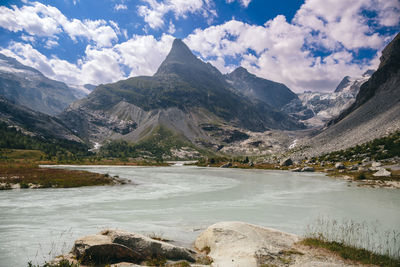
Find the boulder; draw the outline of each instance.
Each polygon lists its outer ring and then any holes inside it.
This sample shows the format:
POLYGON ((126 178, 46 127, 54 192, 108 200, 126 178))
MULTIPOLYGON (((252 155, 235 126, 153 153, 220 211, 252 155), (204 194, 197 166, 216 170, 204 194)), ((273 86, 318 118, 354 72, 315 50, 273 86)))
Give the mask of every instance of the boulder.
POLYGON ((232 163, 230 162, 227 163, 222 165, 221 164, 220 168, 228 168, 232 166, 232 163))
POLYGON ((389 177, 391 176, 391 172, 390 172, 385 169, 381 167, 380 167, 378 171, 372 175, 375 177, 389 177))
POLYGON ((298 167, 290 170, 293 172, 301 172, 302 169, 298 167))
POLYGON ((354 165, 350 167, 350 170, 353 171, 357 171, 359 167, 356 165, 354 165))
POLYGON ((302 167, 301 172, 314 172, 315 170, 313 167, 307 166, 303 168, 302 167))
POLYGON ((229 266, 254 267, 264 264, 264 259, 271 257, 279 257, 281 251, 290 249, 295 242, 299 241, 298 236, 272 229, 241 222, 220 222, 209 227, 195 240, 195 247, 201 251, 209 251, 208 256, 213 259, 213 266, 229 266))
POLYGON ((357 170, 360 172, 364 172, 367 171, 367 168, 360 166, 359 166, 357 170))
POLYGON ((185 260, 191 262, 195 262, 195 252, 185 248, 177 246, 164 242, 152 239, 146 236, 135 233, 131 233, 123 231, 117 230, 106 230, 101 233, 105 236, 109 237, 114 244, 119 244, 129 248, 139 254, 143 258, 161 257, 170 260, 185 260))
POLYGON ((289 166, 293 165, 293 162, 291 158, 286 158, 288 159, 285 159, 280 162, 280 166, 289 166))
POLYGON ((343 163, 339 162, 335 164, 335 168, 341 170, 346 169, 345 165, 343 163))
POLYGON ((119 244, 112 243, 111 238, 107 236, 101 235, 89 235, 76 240, 73 248, 72 252, 81 263, 86 264, 90 264, 94 265, 116 263, 125 261, 132 262, 138 262, 144 259, 141 255, 129 248, 123 245, 119 244))
POLYGON ((382 163, 378 162, 372 162, 371 166, 374 168, 381 167, 382 165, 382 163))

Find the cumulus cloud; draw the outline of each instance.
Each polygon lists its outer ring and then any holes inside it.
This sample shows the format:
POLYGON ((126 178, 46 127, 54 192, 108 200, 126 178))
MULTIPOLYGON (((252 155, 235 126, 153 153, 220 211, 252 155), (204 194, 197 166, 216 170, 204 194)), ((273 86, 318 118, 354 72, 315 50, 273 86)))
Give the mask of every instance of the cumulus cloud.
POLYGON ((138 6, 138 14, 143 17, 145 22, 153 29, 160 28, 164 26, 164 16, 169 13, 173 13, 176 19, 182 18, 186 18, 188 14, 200 14, 206 18, 211 18, 216 16, 216 12, 212 7, 212 2, 209 0, 164 0, 159 2, 156 0, 142 0, 146 3, 138 6))
MULTIPOLYGON (((239 3, 240 1, 240 3, 242 6, 247 8, 250 3, 252 0, 237 0, 239 3)), ((236 0, 226 0, 227 3, 232 3, 236 1, 236 0)))
POLYGON ((232 20, 220 25, 196 30, 186 38, 185 42, 205 59, 213 64, 223 72, 231 71, 234 66, 224 63, 233 58, 239 59, 241 65, 258 76, 284 83, 297 92, 301 92, 305 90, 325 91, 334 89, 339 81, 346 75, 359 75, 368 68, 377 67, 378 53, 393 36, 379 34, 380 29, 398 25, 400 16, 399 0, 306 0, 296 14, 292 21, 287 21, 285 17, 280 15, 260 26, 247 24, 236 20, 232 20), (373 60, 359 63, 355 61, 355 56, 360 49, 371 49, 377 53, 373 60), (376 16, 368 16, 367 12, 374 12, 376 16))
POLYGON ((118 10, 116 11, 121 10, 127 10, 128 9, 127 5, 123 4, 117 4, 114 6, 114 10, 118 10))
POLYGON ((20 8, 14 5, 12 5, 10 9, 5 6, 0 6, 0 26, 10 31, 17 32, 24 31, 30 35, 44 37, 54 37, 58 34, 65 32, 72 40, 76 41, 77 38, 84 38, 95 43, 98 46, 111 46, 113 42, 118 40, 117 34, 107 21, 103 20, 87 20, 69 19, 65 16, 56 8, 52 6, 42 4, 38 2, 34 2, 28 5, 25 5, 20 8))
POLYGON ((84 57, 80 59, 75 63, 71 63, 55 56, 48 58, 29 44, 13 42, 6 48, 1 49, 0 52, 8 56, 15 58, 23 64, 33 67, 41 71, 45 75, 50 78, 72 84, 84 84, 88 83, 95 84, 114 82, 129 77, 141 75, 152 75, 157 69, 170 50, 174 37, 168 35, 164 35, 158 40, 152 36, 142 36, 136 35, 127 41, 113 46, 100 48, 89 44, 86 48, 84 57))

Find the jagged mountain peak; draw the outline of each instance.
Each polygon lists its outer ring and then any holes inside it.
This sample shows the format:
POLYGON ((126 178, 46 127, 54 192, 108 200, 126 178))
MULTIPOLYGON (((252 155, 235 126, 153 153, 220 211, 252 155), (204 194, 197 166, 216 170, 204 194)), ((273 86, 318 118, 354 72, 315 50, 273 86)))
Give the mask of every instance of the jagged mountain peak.
POLYGON ((372 76, 372 74, 376 71, 374 69, 370 69, 366 71, 362 74, 362 77, 368 77, 372 76))
POLYGON ((202 68, 206 68, 207 64, 203 62, 194 55, 186 44, 180 39, 175 39, 172 45, 171 49, 169 53, 165 59, 159 67, 155 75, 160 75, 164 74, 177 73, 176 65, 183 66, 186 68, 195 68, 197 69, 202 68))
POLYGON ((231 74, 250 74, 247 69, 241 66, 240 66, 236 68, 231 74))
POLYGON ((227 80, 237 91, 253 100, 258 100, 266 103, 271 106, 275 108, 280 109, 289 102, 294 99, 298 99, 297 95, 293 92, 286 86, 283 84, 268 80, 257 76, 249 72, 243 67, 238 67, 232 72, 226 75, 225 76, 227 80))
POLYGON ((394 69, 398 69, 400 65, 400 33, 398 33, 394 39, 386 46, 382 52, 382 56, 380 58, 380 64, 378 69, 382 69, 385 65, 390 65, 394 69))

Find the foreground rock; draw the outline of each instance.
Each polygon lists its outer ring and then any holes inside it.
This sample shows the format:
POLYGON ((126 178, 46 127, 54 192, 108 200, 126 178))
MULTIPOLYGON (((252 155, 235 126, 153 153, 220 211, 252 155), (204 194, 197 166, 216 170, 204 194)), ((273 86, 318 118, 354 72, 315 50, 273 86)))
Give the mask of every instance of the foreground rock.
POLYGON ((335 256, 323 250, 311 249, 297 243, 300 239, 298 236, 272 229, 241 222, 222 222, 213 225, 208 228, 199 236, 195 242, 196 249, 209 252, 208 256, 213 260, 212 266, 250 267, 263 266, 357 266, 346 263, 335 256))
POLYGON ((73 261, 75 259, 79 262, 85 265, 94 266, 108 264, 116 264, 116 266, 136 266, 133 264, 141 264, 150 260, 169 261, 181 261, 194 262, 201 256, 189 249, 177 246, 164 242, 152 239, 146 236, 135 233, 131 233, 123 231, 113 230, 105 230, 98 234, 86 236, 76 240, 70 255, 65 257, 73 261))
POLYGON ((152 239, 143 235, 123 231, 111 230, 106 230, 101 233, 111 238, 112 242, 118 244, 123 245, 133 250, 137 253, 142 256, 142 259, 159 257, 172 260, 186 260, 190 262, 195 262, 195 252, 185 248, 172 245, 168 243, 152 239))
POLYGON ((326 250, 312 248, 302 245, 299 236, 272 229, 241 222, 221 222, 208 227, 195 241, 196 252, 192 250, 149 238, 139 234, 115 230, 105 230, 98 234, 86 236, 76 240, 71 253, 55 259, 53 263, 59 262, 63 259, 75 263, 80 263, 82 267, 89 266, 132 267, 141 266, 169 266, 180 267, 187 266, 198 267, 202 266, 221 267, 293 266, 301 267, 318 266, 359 266, 348 263, 326 250))

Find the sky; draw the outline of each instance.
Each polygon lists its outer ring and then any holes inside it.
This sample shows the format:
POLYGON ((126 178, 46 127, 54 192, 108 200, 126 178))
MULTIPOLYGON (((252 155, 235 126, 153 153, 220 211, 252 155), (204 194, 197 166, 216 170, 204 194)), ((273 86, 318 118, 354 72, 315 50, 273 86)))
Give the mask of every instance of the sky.
POLYGON ((0 52, 40 71, 47 77, 73 85, 108 83, 140 75, 153 75, 168 53, 175 38, 181 38, 198 57, 214 65, 223 73, 231 72, 238 66, 246 67, 250 72, 266 79, 283 83, 295 92, 312 91, 333 91, 344 76, 359 76, 367 70, 377 68, 381 51, 400 30, 400 0, 188 0, 81 0, 17 1, 0 0, 0 52))

